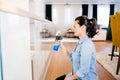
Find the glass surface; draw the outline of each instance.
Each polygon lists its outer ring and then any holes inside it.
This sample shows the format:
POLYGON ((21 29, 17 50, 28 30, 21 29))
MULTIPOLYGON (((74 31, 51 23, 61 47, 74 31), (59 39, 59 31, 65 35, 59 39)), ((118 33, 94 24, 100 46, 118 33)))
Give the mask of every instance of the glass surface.
MULTIPOLYGON (((26 56, 25 53, 29 55, 31 55, 31 59, 34 60, 36 60, 36 62, 40 62, 40 64, 36 65, 34 62, 31 67, 33 72, 35 72, 31 74, 36 77, 33 78, 37 77, 37 75, 40 75, 36 73, 42 72, 45 66, 44 65, 46 58, 49 58, 49 51, 53 49, 51 49, 45 50, 41 48, 44 46, 41 46, 42 40, 44 38, 42 38, 40 33, 44 27, 45 28, 47 28, 48 25, 52 23, 50 22, 42 22, 37 20, 31 19, 27 17, 24 17, 17 15, 4 12, 0 12, 0 35, 2 32, 2 36, 0 36, 0 80, 3 80, 3 77, 7 78, 6 77, 7 73, 12 73, 16 71, 14 71, 12 66, 14 65, 15 66, 17 61, 22 57, 17 58, 15 55, 20 56, 24 56, 24 60, 26 57, 28 58, 29 56, 26 56), (6 54, 3 54, 4 50, 4 48, 2 48, 3 50, 1 53, 1 47, 2 45, 7 46, 5 53, 6 54), (5 70, 1 68, 4 66, 6 69, 11 68, 6 72, 2 72, 5 70), (1 46, 1 41, 1 39, 3 43, 1 46), (34 68, 33 67, 33 66, 37 67, 36 69, 34 68), (45 59, 44 61, 43 59, 43 55, 45 59), (6 36, 7 34, 7 39, 6 39, 5 35, 6 36), (7 65, 6 67, 6 64, 10 66, 8 67, 7 65), (29 47, 29 52, 28 50, 29 47), (46 23, 46 27, 45 26, 46 23), (12 63, 13 65, 11 65, 12 63), (23 46, 24 45, 26 46, 23 46), (24 52, 25 51, 27 52, 24 52), (5 55, 7 56, 4 56, 5 55), (33 57, 34 56, 36 57, 33 57), (4 73, 4 76, 3 74, 4 73)), ((22 71, 17 74, 23 75, 22 71)), ((25 61, 21 63, 22 64, 24 64, 25 61)), ((10 75, 12 76, 12 74, 10 75)), ((51 26, 52 28, 52 25, 51 26)))

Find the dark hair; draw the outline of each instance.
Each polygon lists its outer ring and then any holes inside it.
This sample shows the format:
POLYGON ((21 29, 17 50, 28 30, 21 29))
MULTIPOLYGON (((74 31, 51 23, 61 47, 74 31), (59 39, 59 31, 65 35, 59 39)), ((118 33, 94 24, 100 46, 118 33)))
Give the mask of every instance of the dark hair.
POLYGON ((78 17, 74 20, 79 22, 78 23, 80 26, 85 25, 86 27, 86 32, 89 34, 87 34, 89 38, 90 36, 90 38, 95 37, 93 36, 97 34, 96 29, 97 31, 97 27, 95 26, 97 26, 97 22, 95 18, 90 19, 89 20, 87 16, 80 16, 78 17))

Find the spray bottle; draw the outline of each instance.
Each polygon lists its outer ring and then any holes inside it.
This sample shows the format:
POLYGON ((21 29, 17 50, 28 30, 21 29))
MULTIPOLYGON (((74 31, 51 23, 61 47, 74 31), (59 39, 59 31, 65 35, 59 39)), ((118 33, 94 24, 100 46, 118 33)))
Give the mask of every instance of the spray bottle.
POLYGON ((56 34, 55 41, 55 45, 54 43, 53 49, 54 51, 58 51, 60 46, 60 42, 62 39, 62 37, 60 32, 59 30, 56 34))

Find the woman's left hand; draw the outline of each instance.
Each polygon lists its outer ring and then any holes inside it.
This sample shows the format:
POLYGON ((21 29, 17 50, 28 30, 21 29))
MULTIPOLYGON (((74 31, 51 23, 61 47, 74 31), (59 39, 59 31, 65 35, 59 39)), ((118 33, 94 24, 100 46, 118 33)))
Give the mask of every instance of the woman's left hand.
POLYGON ((64 80, 74 80, 70 77, 72 76, 66 76, 64 80))

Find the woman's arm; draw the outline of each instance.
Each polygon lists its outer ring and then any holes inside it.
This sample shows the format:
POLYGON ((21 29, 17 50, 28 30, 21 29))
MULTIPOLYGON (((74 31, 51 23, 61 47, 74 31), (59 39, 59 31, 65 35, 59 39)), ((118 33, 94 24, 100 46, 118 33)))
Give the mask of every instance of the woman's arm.
POLYGON ((81 61, 79 65, 81 67, 77 70, 76 75, 78 75, 79 77, 83 77, 84 75, 89 73, 90 69, 91 60, 92 56, 92 50, 93 52, 92 48, 94 48, 90 46, 92 45, 86 45, 88 44, 84 45, 81 47, 81 54, 79 59, 81 59, 78 61, 81 61))
POLYGON ((60 43, 60 47, 62 52, 67 56, 69 55, 69 52, 65 47, 61 41, 60 43))

